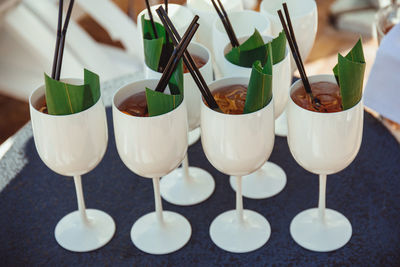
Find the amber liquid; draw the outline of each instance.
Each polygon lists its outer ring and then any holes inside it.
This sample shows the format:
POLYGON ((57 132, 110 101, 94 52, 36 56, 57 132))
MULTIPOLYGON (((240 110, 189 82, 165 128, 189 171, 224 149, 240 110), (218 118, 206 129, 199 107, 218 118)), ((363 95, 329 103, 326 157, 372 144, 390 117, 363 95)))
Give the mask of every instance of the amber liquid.
MULTIPOLYGON (((204 60, 204 59, 200 57, 195 55, 191 55, 194 61, 197 68, 199 69, 205 65, 206 64, 206 60, 204 60)), ((187 64, 183 64, 183 71, 184 73, 188 73, 189 71, 186 65, 187 64)))
POLYGON ((218 88, 212 92, 213 96, 223 113, 228 114, 243 114, 246 99, 247 91, 247 86, 243 85, 235 84, 237 85, 232 85, 224 87, 218 88))
POLYGON ((34 107, 40 112, 47 114, 48 114, 48 112, 47 108, 45 95, 44 95, 36 102, 34 107))
POLYGON ((119 110, 125 114, 140 117, 147 117, 149 116, 148 112, 147 105, 146 95, 144 91, 143 92, 137 93, 124 100, 118 107, 119 110))
POLYGON ((342 105, 342 100, 340 94, 340 89, 338 85, 334 83, 328 82, 317 82, 311 84, 313 96, 319 100, 322 105, 318 106, 314 103, 312 103, 310 95, 306 93, 304 86, 298 88, 292 92, 291 97, 294 102, 298 105, 305 109, 312 111, 323 113, 329 113, 338 112, 343 110, 342 105))

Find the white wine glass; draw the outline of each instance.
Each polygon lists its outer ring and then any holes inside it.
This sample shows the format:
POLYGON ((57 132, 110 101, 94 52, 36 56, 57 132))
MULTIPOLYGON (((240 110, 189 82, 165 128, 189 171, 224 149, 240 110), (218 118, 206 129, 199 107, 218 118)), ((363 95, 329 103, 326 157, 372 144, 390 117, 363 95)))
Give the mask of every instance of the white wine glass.
MULTIPOLYGON (((267 106, 258 111, 247 114, 235 115, 225 114, 212 110, 203 102, 201 108, 202 144, 206 157, 216 169, 227 175, 234 175, 237 184, 236 197, 236 209, 224 212, 216 217, 211 224, 209 232, 212 240, 218 247, 230 252, 240 253, 253 251, 263 246, 269 239, 271 232, 270 223, 260 214, 251 210, 243 209, 242 194, 242 177, 256 170, 262 166, 271 154, 274 143, 274 128, 273 99, 267 106)), ((216 81, 209 85, 211 91, 227 86, 238 84, 248 84, 249 77, 232 77, 216 81)))
MULTIPOLYGON (((78 205, 78 210, 70 213, 61 219, 56 226, 54 235, 58 244, 68 250, 75 252, 86 252, 98 249, 110 241, 114 234, 116 229, 114 221, 107 213, 96 209, 86 209, 81 180, 81 176, 91 171, 99 164, 105 153, 107 146, 108 138, 107 123, 105 109, 101 98, 91 107, 81 112, 68 115, 50 115, 39 111, 45 94, 45 87, 44 85, 33 91, 29 99, 30 111, 34 140, 37 152, 42 160, 50 169, 59 174, 67 176, 73 176, 75 185, 78 205)), ((83 80, 75 79, 64 79, 63 82, 74 84, 82 84, 83 80)))
MULTIPOLYGON (((215 182, 211 174, 199 167, 190 167, 187 154, 182 163, 182 167, 176 169, 162 178, 160 183, 161 189, 161 194, 164 199, 172 204, 184 206, 194 205, 202 202, 209 198, 214 191, 215 187, 215 182)), ((194 80, 189 72, 183 74, 184 82, 184 93, 189 126, 188 140, 190 145, 196 142, 200 137, 200 114, 201 94, 194 80)), ((207 84, 213 81, 211 53, 205 46, 195 42, 191 42, 188 47, 188 52, 193 56, 201 58, 205 63, 199 70, 207 84)), ((145 73, 146 78, 160 79, 162 74, 153 70, 146 66, 145 73)))
POLYGON ((178 213, 167 211, 163 211, 160 193, 160 186, 159 179, 173 170, 182 162, 187 150, 187 133, 188 129, 186 107, 184 102, 170 112, 158 116, 148 117, 137 117, 126 114, 118 109, 121 103, 132 95, 144 91, 146 87, 154 90, 160 80, 153 79, 134 82, 121 88, 113 96, 113 119, 116 144, 118 153, 125 165, 133 172, 143 177, 152 179, 154 191, 155 205, 155 211, 140 217, 134 224, 131 230, 131 239, 135 246, 145 252, 152 254, 168 254, 181 248, 189 241, 191 234, 191 226, 187 219, 178 213))
MULTIPOLYGON (((352 227, 348 219, 340 213, 331 209, 327 209, 325 200, 327 175, 336 173, 346 168, 355 158, 361 145, 363 129, 363 104, 362 100, 352 108, 343 111, 331 113, 321 113, 307 110, 299 106, 290 98, 288 106, 288 142, 290 150, 297 163, 310 172, 319 175, 319 195, 318 208, 313 208, 303 211, 294 217, 290 225, 290 232, 293 239, 301 246, 312 251, 323 252, 333 251, 342 247, 350 240, 352 233, 352 227)), ((317 75, 308 77, 310 83, 321 82, 337 83, 334 75, 317 75)), ((291 93, 302 85, 301 79, 292 85, 291 93)))
MULTIPOLYGON (((296 37, 302 59, 304 62, 308 58, 315 41, 318 25, 318 10, 315 0, 262 0, 260 7, 260 12, 266 16, 270 20, 272 29, 272 36, 276 37, 282 30, 282 25, 276 10, 282 9, 282 3, 286 3, 291 16, 291 20, 296 37)), ((287 116, 285 110, 277 119, 275 123, 275 132, 278 136, 285 137, 287 136, 287 116)), ((292 75, 297 68, 293 57, 291 54, 291 65, 292 75)))
MULTIPOLYGON (((246 176, 243 180, 243 196, 253 199, 262 199, 271 197, 276 195, 282 191, 286 185, 287 179, 285 172, 281 167, 274 163, 267 161, 263 166, 254 172, 246 176)), ((283 112, 288 100, 291 80, 290 59, 290 54, 288 48, 286 48, 285 58, 280 62, 273 65, 273 73, 272 82, 274 101, 274 116, 276 120, 282 112, 283 112)), ((222 71, 225 76, 241 76, 250 77, 252 68, 249 68, 236 65, 230 62, 224 57, 223 60, 223 67, 222 71)), ((222 49, 225 55, 232 48, 229 40, 222 49)), ((236 190, 236 186, 235 177, 231 176, 230 183, 233 189, 236 190)), ((262 35, 264 42, 268 42, 272 40, 273 37, 262 35)), ((239 42, 243 42, 251 36, 247 36, 239 38, 239 42)))

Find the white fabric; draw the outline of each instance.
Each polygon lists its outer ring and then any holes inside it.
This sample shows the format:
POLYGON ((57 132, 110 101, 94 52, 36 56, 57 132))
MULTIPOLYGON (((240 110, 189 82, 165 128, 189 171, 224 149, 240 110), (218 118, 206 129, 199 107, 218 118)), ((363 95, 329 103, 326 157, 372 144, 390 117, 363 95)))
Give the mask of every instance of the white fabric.
POLYGON ((140 38, 136 37, 141 33, 134 22, 117 6, 111 0, 77 0, 78 4, 101 25, 105 28, 113 40, 120 40, 121 42, 127 50, 129 54, 136 56, 140 60, 144 61, 143 46, 140 38))
POLYGON ((364 102, 366 106, 376 111, 383 116, 400 124, 400 24, 398 24, 384 37, 378 50, 375 62, 372 68, 364 93, 364 102))
MULTIPOLYGON (((58 0, 24 0, 15 8, 10 10, 5 17, 0 20, 0 89, 1 93, 26 101, 32 91, 43 82, 43 72, 51 73, 56 35, 58 8, 58 0)), ((94 19, 99 19, 100 26, 115 21, 114 27, 104 27, 108 30, 114 30, 118 29, 116 33, 109 32, 111 36, 121 37, 122 29, 127 29, 125 43, 130 40, 128 52, 123 50, 102 45, 93 40, 76 22, 71 19, 68 30, 63 59, 62 77, 82 77, 84 67, 98 73, 102 82, 129 73, 133 73, 143 69, 143 60, 139 59, 143 49, 139 49, 135 24, 109 0, 97 1, 90 1, 84 0, 85 7, 96 6, 107 3, 103 7, 107 7, 108 14, 104 16, 104 9, 94 8, 90 14, 97 14, 94 19), (106 18, 106 23, 100 18, 106 18)))

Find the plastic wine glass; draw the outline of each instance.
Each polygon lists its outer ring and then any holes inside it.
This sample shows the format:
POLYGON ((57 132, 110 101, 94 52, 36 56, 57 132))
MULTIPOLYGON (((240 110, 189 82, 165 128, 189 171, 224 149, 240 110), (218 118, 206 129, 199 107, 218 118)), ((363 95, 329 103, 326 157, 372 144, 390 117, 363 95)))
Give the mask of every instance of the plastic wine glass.
MULTIPOLYGON (((316 36, 318 25, 318 12, 315 0, 304 0, 300 1, 296 0, 275 0, 273 1, 263 0, 260 6, 260 12, 266 16, 270 20, 272 28, 272 36, 276 37, 282 30, 282 25, 276 11, 282 9, 282 3, 286 3, 290 13, 294 31, 297 33, 296 36, 301 56, 303 60, 306 60, 312 49, 316 36)), ((292 74, 297 68, 292 55, 291 57, 291 62, 292 74)))
MULTIPOLYGON (((235 11, 229 13, 229 19, 231 23, 237 38, 252 35, 256 28, 260 34, 270 36, 272 35, 271 24, 268 18, 262 14, 258 12, 251 10, 244 10, 242 11, 235 11)), ((220 71, 223 60, 224 55, 221 46, 229 42, 228 35, 219 17, 216 17, 214 21, 212 29, 212 36, 214 57, 215 63, 220 71)))
MULTIPOLYGON (((170 18, 177 30, 181 37, 183 36, 186 30, 189 26, 193 17, 192 11, 185 6, 177 4, 169 3, 168 6, 168 13, 170 18)), ((142 33, 142 28, 141 19, 142 15, 145 15, 145 19, 149 20, 148 10, 144 8, 137 17, 137 25, 139 30, 140 28, 140 33, 142 33)), ((158 16, 157 17, 156 9, 163 4, 157 4, 150 7, 153 16, 153 20, 158 23, 162 24, 158 16)), ((142 35, 139 37, 142 39, 142 35)))
MULTIPOLYGON (((201 26, 196 34, 196 41, 202 44, 208 48, 214 54, 213 47, 212 34, 213 28, 212 30, 214 20, 218 17, 217 13, 214 8, 210 0, 188 0, 187 5, 194 15, 198 15, 200 17, 199 22, 201 26)), ((228 14, 234 11, 239 11, 243 10, 243 0, 221 0, 222 5, 228 14)))
MULTIPOLYGON (((253 251, 264 245, 270 237, 271 229, 267 220, 261 215, 254 211, 243 209, 242 196, 242 177, 256 170, 262 166, 271 154, 274 143, 274 128, 273 99, 267 106, 258 111, 249 114, 233 115, 224 114, 211 109, 203 103, 201 107, 202 144, 206 157, 214 167, 223 173, 235 176, 237 185, 236 196, 236 210, 226 211, 215 218, 210 227, 210 235, 213 242, 219 247, 226 251, 240 253, 253 251)), ((211 91, 226 86, 238 84, 248 84, 250 77, 234 77, 218 80, 209 85, 211 91)))
POLYGON ((187 150, 187 121, 186 106, 183 102, 173 110, 165 114, 151 117, 135 117, 122 112, 117 108, 125 99, 148 88, 155 88, 160 80, 142 80, 124 86, 115 93, 113 99, 113 114, 114 128, 117 150, 124 164, 133 172, 145 178, 151 178, 153 182, 155 202, 155 212, 144 215, 135 222, 131 230, 131 239, 135 246, 145 252, 152 254, 165 254, 173 252, 183 247, 191 237, 191 226, 187 219, 178 213, 167 211, 163 211, 161 198, 159 181, 160 177, 167 174, 176 168, 184 158, 187 150))
MULTIPOLYGON (((318 26, 318 9, 315 0, 304 0, 300 1, 296 0, 273 0, 275 1, 262 0, 260 7, 260 12, 266 16, 271 21, 272 31, 272 36, 276 37, 282 30, 282 25, 276 11, 282 9, 282 3, 286 2, 290 13, 294 31, 296 34, 297 41, 302 59, 305 61, 309 55, 314 44, 318 26)), ((286 137, 288 132, 287 125, 287 118, 286 109, 276 120, 275 125, 275 134, 282 137, 286 137)), ((292 55, 290 55, 291 59, 291 66, 292 74, 297 68, 292 55)))
MULTIPOLYGON (((243 180, 243 196, 253 199, 262 199, 274 196, 281 192, 285 187, 287 180, 285 172, 281 167, 274 163, 267 161, 262 167, 251 174, 245 176, 243 180)), ((273 82, 274 108, 274 115, 276 119, 283 112, 288 100, 291 79, 290 60, 290 54, 288 49, 286 49, 285 58, 280 62, 273 65, 273 82)), ((241 76, 250 77, 252 68, 243 67, 230 63, 224 56, 223 61, 223 67, 222 71, 225 76, 241 76)), ((224 54, 231 50, 231 45, 228 41, 222 49, 224 54)), ((230 177, 230 183, 233 189, 236 190, 235 176, 230 177)), ((269 42, 273 37, 263 35, 264 42, 269 42)), ((241 43, 248 39, 250 36, 239 38, 239 42, 241 43)))
MULTIPOLYGON (((215 182, 211 174, 201 168, 195 167, 190 167, 187 154, 182 163, 182 167, 176 169, 161 179, 160 186, 161 194, 164 199, 172 204, 185 206, 197 204, 202 202, 209 198, 214 191, 215 187, 215 182)), ((201 94, 190 73, 184 73, 184 87, 185 101, 187 109, 189 128, 189 146, 191 138, 194 144, 200 137, 200 114, 201 94)), ((204 46, 198 43, 193 42, 189 45, 188 50, 191 55, 200 57, 205 61, 205 65, 198 69, 207 83, 213 82, 211 56, 209 50, 204 46)), ((145 74, 147 78, 161 78, 161 73, 152 70, 146 66, 145 69, 145 74)))
MULTIPOLYGON (((58 244, 65 249, 75 252, 86 252, 98 249, 110 241, 114 234, 116 228, 113 219, 105 212, 95 209, 86 209, 81 182, 81 175, 88 173, 97 166, 103 157, 107 147, 108 135, 105 109, 101 98, 90 108, 81 112, 69 115, 51 115, 38 111, 41 100, 45 94, 45 87, 44 85, 33 91, 29 99, 30 111, 35 145, 40 158, 50 169, 59 174, 74 177, 78 206, 78 210, 68 214, 59 221, 55 229, 55 237, 58 244)), ((75 79, 65 79, 62 81, 74 84, 82 84, 83 80, 75 79)))
MULTIPOLYGON (((288 106, 288 142, 290 150, 294 158, 302 167, 311 172, 319 175, 319 197, 318 208, 307 209, 295 216, 290 225, 290 232, 293 239, 301 246, 312 251, 323 252, 332 251, 341 248, 350 240, 352 233, 352 227, 348 219, 340 213, 331 209, 326 209, 325 196, 327 175, 336 173, 347 167, 355 158, 361 145, 363 128, 363 105, 362 100, 356 105, 350 109, 332 113, 320 113, 307 110, 299 106, 290 98, 288 106)), ((334 75, 316 75, 308 78, 311 84, 322 81, 336 83, 334 75)), ((301 79, 292 85, 291 93, 302 85, 301 79)))

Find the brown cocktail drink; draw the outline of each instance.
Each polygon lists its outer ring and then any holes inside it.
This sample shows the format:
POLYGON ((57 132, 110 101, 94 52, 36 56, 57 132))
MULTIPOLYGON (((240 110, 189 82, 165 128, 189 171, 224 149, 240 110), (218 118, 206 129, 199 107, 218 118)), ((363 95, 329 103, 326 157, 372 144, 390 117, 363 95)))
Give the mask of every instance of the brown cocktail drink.
POLYGON ((311 88, 314 97, 318 99, 321 105, 317 105, 314 103, 312 103, 310 95, 305 90, 304 86, 302 86, 293 91, 291 95, 292 100, 298 105, 303 108, 312 111, 324 113, 331 113, 336 112, 343 111, 342 100, 340 94, 340 89, 338 85, 334 83, 328 82, 317 82, 311 84, 311 88))
POLYGON ((48 114, 47 108, 45 95, 43 95, 43 96, 39 98, 39 99, 35 104, 34 102, 34 107, 39 111, 43 113, 48 114))
POLYGON ((148 112, 146 96, 145 92, 144 91, 135 94, 129 97, 122 102, 118 107, 119 110, 124 113, 128 115, 140 117, 147 117, 149 116, 148 112))
POLYGON ((247 85, 235 84, 237 85, 233 85, 222 87, 217 89, 212 92, 215 100, 222 111, 226 114, 243 114, 246 99, 247 91, 247 85))
MULTIPOLYGON (((199 69, 205 65, 206 63, 206 59, 205 61, 202 57, 195 55, 191 55, 191 56, 194 61, 197 68, 199 69)), ((187 64, 183 64, 183 72, 185 73, 189 73, 189 71, 186 65, 187 64)))

